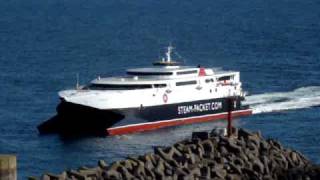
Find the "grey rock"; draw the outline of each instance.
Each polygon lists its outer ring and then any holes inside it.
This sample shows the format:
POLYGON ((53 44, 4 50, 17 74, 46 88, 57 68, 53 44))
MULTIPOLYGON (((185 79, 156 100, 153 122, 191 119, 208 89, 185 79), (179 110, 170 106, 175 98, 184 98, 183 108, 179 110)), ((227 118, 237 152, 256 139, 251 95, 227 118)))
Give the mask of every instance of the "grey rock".
POLYGON ((240 147, 235 143, 233 141, 229 141, 229 143, 227 147, 228 151, 231 153, 233 153, 237 155, 241 153, 241 147, 240 147))
POLYGON ((269 165, 268 167, 269 161, 269 160, 267 156, 264 155, 260 157, 260 160, 262 164, 263 162, 264 170, 265 174, 270 174, 269 165))
POLYGON ((248 137, 254 135, 248 131, 241 128, 238 130, 238 137, 244 137, 242 138, 247 139, 248 137))
POLYGON ((265 155, 269 152, 267 152, 269 148, 269 144, 265 141, 263 140, 261 141, 260 142, 260 153, 265 155))
POLYGON ((131 160, 127 159, 129 160, 124 160, 119 163, 125 168, 130 171, 133 170, 133 165, 132 160, 131 160))
POLYGON ((129 160, 133 167, 135 167, 139 165, 140 164, 140 160, 134 157, 129 156, 128 158, 127 156, 127 160, 129 160))
POLYGON ((121 166, 122 166, 120 162, 118 161, 113 163, 112 163, 110 167, 108 168, 112 170, 116 170, 121 166))
POLYGON ((255 147, 259 148, 261 140, 257 135, 251 135, 253 136, 248 136, 248 138, 249 142, 253 143, 255 146, 255 147))
POLYGON ((206 179, 210 179, 211 177, 211 170, 208 166, 204 166, 206 167, 202 167, 200 170, 202 179, 203 178, 206 179))
POLYGON ((187 172, 185 171, 189 169, 183 168, 184 169, 180 168, 177 168, 175 171, 175 173, 179 176, 177 177, 182 176, 187 176, 189 172, 187 172))
POLYGON ((134 168, 133 173, 134 176, 137 177, 145 177, 146 175, 145 169, 143 165, 141 163, 139 166, 134 168))
POLYGON ((223 136, 225 133, 225 129, 223 128, 216 128, 212 129, 212 130, 209 135, 211 136, 209 137, 214 137, 223 136))
POLYGON ((43 176, 42 174, 41 180, 50 180, 50 176, 48 174, 44 174, 43 176))
POLYGON ((255 159, 257 160, 254 160, 253 165, 253 170, 257 172, 259 174, 263 174, 264 170, 264 166, 259 159, 255 159))
POLYGON ((268 139, 267 142, 270 146, 276 148, 276 149, 281 150, 283 149, 280 143, 272 139, 268 139))
POLYGON ((223 164, 227 161, 226 158, 218 156, 217 156, 213 159, 217 162, 215 163, 222 164, 223 164))
POLYGON ((244 162, 241 158, 237 157, 236 157, 233 162, 234 164, 235 165, 241 168, 244 167, 244 162))
POLYGON ((128 169, 123 166, 121 166, 120 168, 119 166, 118 172, 122 174, 122 177, 125 179, 129 179, 127 180, 132 179, 135 177, 128 171, 128 169))
POLYGON ((69 170, 68 172, 67 170, 67 175, 70 177, 74 177, 79 180, 86 180, 86 175, 85 175, 73 170, 69 170))
POLYGON ((244 177, 242 178, 245 179, 252 179, 257 180, 255 179, 260 179, 259 176, 253 169, 249 168, 243 168, 242 171, 244 177))
POLYGON ((154 165, 151 160, 146 160, 145 164, 145 168, 151 170, 155 168, 154 165))
POLYGON ((177 143, 173 146, 180 152, 184 152, 185 148, 185 145, 182 143, 177 143))
POLYGON ((238 166, 233 163, 230 163, 229 166, 232 173, 241 175, 242 173, 241 166, 238 166))
POLYGON ((202 158, 204 154, 204 149, 202 145, 200 144, 198 144, 196 149, 195 154, 200 158, 202 158))
POLYGON ((248 162, 249 160, 246 153, 244 152, 240 153, 240 155, 238 157, 244 162, 248 162))
POLYGON ((109 170, 105 172, 104 171, 102 175, 103 179, 107 179, 114 180, 122 179, 122 177, 120 173, 119 172, 112 169, 110 170, 109 170))
POLYGON ((228 152, 228 151, 225 146, 219 146, 219 149, 218 149, 221 155, 224 156, 229 153, 228 152))
POLYGON ((277 162, 273 159, 270 159, 268 166, 269 169, 272 174, 276 169, 278 166, 277 162))
POLYGON ((226 178, 224 179, 229 180, 237 180, 241 179, 241 176, 238 174, 227 174, 226 178))
POLYGON ((196 177, 200 177, 201 175, 201 173, 200 168, 192 168, 194 169, 190 170, 189 175, 191 175, 191 177, 193 177, 194 180, 196 177))
POLYGON ((165 169, 163 160, 159 160, 154 170, 155 174, 162 177, 163 175, 164 177, 164 171, 165 169))
POLYGON ((267 175, 263 176, 262 180, 273 180, 272 176, 270 175, 267 175))
POLYGON ((213 153, 215 149, 215 147, 211 140, 209 139, 207 140, 205 140, 201 142, 201 144, 203 148, 204 152, 210 154, 208 153, 213 153))
POLYGON ((165 173, 166 176, 173 176, 173 170, 172 169, 168 169, 166 168, 164 173, 165 173))
POLYGON ((218 168, 214 168, 212 172, 213 172, 213 176, 215 176, 222 179, 226 179, 225 178, 227 174, 227 171, 226 170, 221 168, 222 169, 218 168))
POLYGON ((257 158, 254 153, 250 152, 252 153, 247 153, 247 156, 250 162, 251 160, 252 162, 257 158))
POLYGON ((96 168, 90 168, 92 169, 79 170, 78 172, 86 177, 89 177, 87 178, 91 177, 91 178, 100 176, 100 169, 96 168))
POLYGON ((146 175, 148 180, 149 179, 155 179, 156 177, 156 176, 153 170, 149 169, 145 169, 146 175))
POLYGON ((202 162, 203 163, 205 167, 214 167, 216 163, 214 160, 215 159, 203 159, 202 162))
POLYGON ((191 149, 188 149, 188 153, 186 155, 187 160, 188 158, 188 163, 191 164, 195 164, 196 162, 196 158, 194 154, 192 153, 191 149))
POLYGON ((247 146, 248 150, 253 151, 258 151, 258 148, 256 144, 250 141, 247 143, 247 146))

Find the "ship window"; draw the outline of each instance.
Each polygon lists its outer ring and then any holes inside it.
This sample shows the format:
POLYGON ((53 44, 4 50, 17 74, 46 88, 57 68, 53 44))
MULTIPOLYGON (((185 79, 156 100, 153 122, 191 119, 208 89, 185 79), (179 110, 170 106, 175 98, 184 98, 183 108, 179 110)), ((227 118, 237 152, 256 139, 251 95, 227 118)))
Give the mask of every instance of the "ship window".
POLYGON ((177 82, 176 85, 177 86, 192 85, 197 84, 197 81, 193 80, 195 81, 189 81, 177 82))
POLYGON ((127 72, 128 75, 141 76, 157 76, 166 75, 164 76, 169 75, 173 75, 173 72, 127 72))
POLYGON ((154 84, 154 87, 157 88, 163 88, 167 86, 166 84, 154 84))
POLYGON ((190 70, 188 71, 183 71, 177 72, 177 75, 183 75, 192 74, 196 74, 197 72, 197 70, 190 70))
POLYGON ((152 88, 152 85, 150 84, 140 84, 128 85, 124 85, 120 84, 122 85, 106 84, 93 84, 89 85, 86 89, 95 90, 128 90, 141 89, 145 89, 152 88))
POLYGON ((208 83, 214 82, 214 80, 212 79, 206 79, 205 82, 208 83))
POLYGON ((219 81, 224 81, 232 79, 231 78, 231 76, 221 76, 223 77, 219 77, 218 80, 219 81))

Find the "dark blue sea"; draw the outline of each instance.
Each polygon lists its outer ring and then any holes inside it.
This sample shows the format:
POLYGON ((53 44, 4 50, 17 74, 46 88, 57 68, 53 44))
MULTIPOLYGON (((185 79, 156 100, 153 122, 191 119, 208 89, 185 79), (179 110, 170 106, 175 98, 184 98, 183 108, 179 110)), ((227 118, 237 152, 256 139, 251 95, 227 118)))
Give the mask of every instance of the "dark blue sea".
POLYGON ((249 0, 245 1, 227 0, 180 1, 176 0, 139 0, 135 1, 125 0, 43 0, 39 1, 8 0, 0 2, 0 153, 17 154, 19 179, 24 179, 28 176, 39 176, 45 172, 61 173, 64 169, 76 168, 83 165, 94 166, 100 158, 108 162, 122 159, 130 155, 137 155, 152 151, 152 146, 172 144, 176 141, 189 137, 192 131, 208 130, 216 126, 225 126, 223 121, 168 128, 145 133, 113 137, 86 137, 66 139, 58 135, 39 136, 36 126, 55 115, 55 108, 59 101, 56 93, 60 90, 75 87, 77 73, 81 83, 85 83, 98 76, 122 74, 126 68, 146 66, 157 60, 167 45, 172 43, 185 62, 192 65, 200 65, 241 71, 241 77, 244 89, 250 93, 246 103, 251 105, 254 110, 254 116, 239 119, 234 122, 236 127, 243 127, 255 131, 260 130, 265 137, 271 137, 281 141, 283 145, 299 150, 315 163, 320 163, 320 0, 249 0))

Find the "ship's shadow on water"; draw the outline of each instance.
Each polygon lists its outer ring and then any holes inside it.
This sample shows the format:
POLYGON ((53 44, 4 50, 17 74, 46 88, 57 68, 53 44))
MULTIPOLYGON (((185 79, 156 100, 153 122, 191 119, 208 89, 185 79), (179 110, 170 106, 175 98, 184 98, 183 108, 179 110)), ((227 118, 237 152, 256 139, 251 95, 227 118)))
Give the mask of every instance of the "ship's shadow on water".
POLYGON ((45 134, 50 134, 57 133, 65 137, 90 136, 105 136, 107 132, 106 131, 107 128, 110 127, 124 118, 122 115, 110 112, 98 111, 92 108, 84 108, 83 106, 61 102, 57 108, 57 115, 53 116, 48 120, 42 123, 37 127, 40 134, 44 135, 45 134))
POLYGON ((93 117, 87 118, 85 116, 79 117, 74 117, 62 116, 58 114, 46 121, 41 124, 37 127, 40 134, 40 135, 53 134, 58 134, 64 137, 71 137, 94 136, 104 136, 108 135, 106 129, 111 126, 110 125, 110 121, 115 122, 119 121, 120 120, 124 118, 120 117, 109 117, 103 118, 108 120, 109 121, 104 120, 103 122, 101 116, 97 117, 93 117))
MULTIPOLYGON (((90 124, 79 123, 80 121, 79 119, 75 119, 76 121, 77 122, 73 122, 67 121, 68 119, 59 115, 55 115, 55 116, 44 122, 37 127, 40 134, 41 135, 58 134, 65 138, 77 138, 91 136, 106 136, 106 128, 103 128, 107 126, 107 125, 97 121, 95 122, 94 120, 90 120, 90 124)), ((87 121, 89 121, 88 118, 87 121)), ((82 119, 81 122, 83 122, 82 119)))

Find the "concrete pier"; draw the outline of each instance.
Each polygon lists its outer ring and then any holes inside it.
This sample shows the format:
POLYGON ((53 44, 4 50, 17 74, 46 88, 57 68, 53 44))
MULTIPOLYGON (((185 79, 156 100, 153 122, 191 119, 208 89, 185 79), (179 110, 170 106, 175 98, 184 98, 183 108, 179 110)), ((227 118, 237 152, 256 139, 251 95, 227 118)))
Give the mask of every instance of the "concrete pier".
POLYGON ((0 179, 3 180, 16 180, 17 178, 17 165, 16 156, 14 155, 0 155, 0 179))

